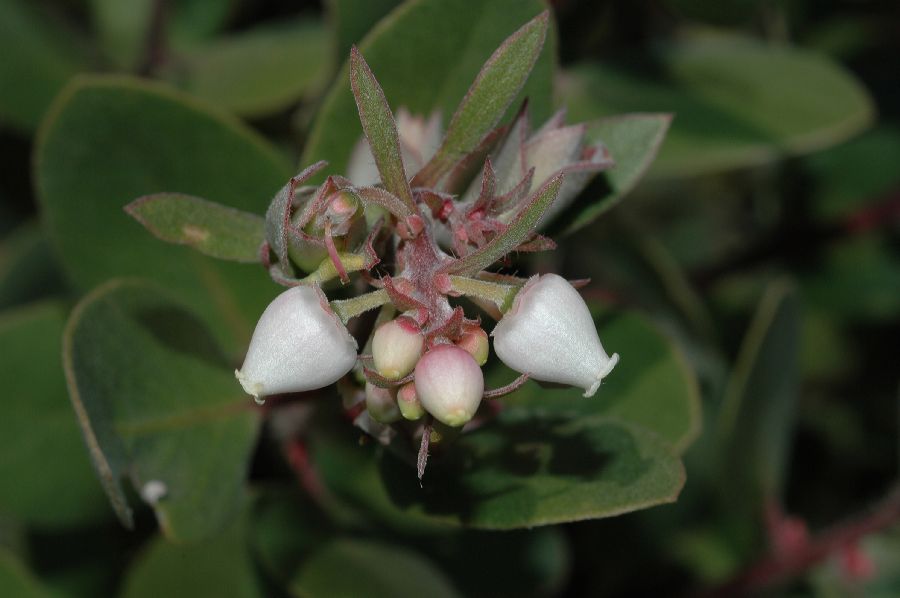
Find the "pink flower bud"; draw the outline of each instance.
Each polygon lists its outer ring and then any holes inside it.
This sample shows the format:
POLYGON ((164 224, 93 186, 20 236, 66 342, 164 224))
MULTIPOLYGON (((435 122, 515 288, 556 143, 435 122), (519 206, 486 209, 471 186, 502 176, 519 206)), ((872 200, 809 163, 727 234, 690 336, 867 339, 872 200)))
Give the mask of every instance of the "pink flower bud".
POLYGON ((243 367, 234 373, 246 392, 257 399, 274 394, 313 390, 332 384, 352 369, 357 359, 355 340, 313 287, 297 286, 278 295, 264 311, 254 331, 243 367))
POLYGON ((420 419, 425 413, 425 409, 419 399, 416 390, 414 381, 401 386, 397 393, 397 401, 401 415, 406 419, 412 421, 420 419))
POLYGON ((585 389, 584 397, 592 396, 598 389, 601 381, 613 368, 618 361, 618 354, 609 357, 602 346, 588 308, 581 296, 565 279, 555 274, 548 274, 538 277, 533 277, 517 295, 512 308, 496 326, 493 332, 495 350, 499 358, 508 366, 537 380, 572 385, 585 389))
POLYGON ((454 345, 442 344, 434 347, 419 360, 415 368, 415 388, 419 399, 426 410, 438 420, 449 426, 461 426, 473 417, 481 401, 484 389, 484 380, 482 372, 475 360, 468 352, 454 345))
POLYGON ((401 417, 401 413, 396 400, 391 390, 376 386, 370 382, 367 382, 365 387, 366 407, 371 417, 376 421, 383 424, 389 424, 398 421, 401 417))
POLYGON ((372 342, 372 351, 375 367, 379 374, 390 380, 397 380, 412 372, 424 348, 424 337, 416 323, 410 318, 402 316, 394 320, 383 324, 375 331, 372 342))
POLYGON ((487 333, 481 327, 471 327, 465 331, 461 337, 455 344, 471 354, 479 366, 483 366, 487 361, 489 353, 489 342, 487 333))

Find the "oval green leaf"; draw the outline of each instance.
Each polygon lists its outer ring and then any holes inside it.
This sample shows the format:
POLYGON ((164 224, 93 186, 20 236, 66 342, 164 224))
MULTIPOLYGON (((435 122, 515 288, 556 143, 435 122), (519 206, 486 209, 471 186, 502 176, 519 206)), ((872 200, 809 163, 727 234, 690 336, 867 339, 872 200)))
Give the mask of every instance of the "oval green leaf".
POLYGON ((516 529, 618 515, 676 500, 685 480, 683 466, 666 443, 654 433, 615 418, 570 414, 526 408, 511 408, 502 412, 496 420, 466 434, 431 455, 421 488, 413 465, 382 449, 369 450, 333 439, 314 446, 314 458, 325 481, 337 496, 392 522, 402 519, 418 525, 439 523, 485 529, 516 529))
POLYGON ((210 535, 225 527, 239 510, 244 498, 244 483, 260 420, 237 384, 228 363, 203 323, 176 301, 150 284, 133 281, 112 281, 89 294, 73 311, 65 331, 63 353, 69 393, 100 479, 120 519, 129 526, 133 517, 120 481, 125 476, 153 507, 163 532, 172 539, 191 540, 210 535))
POLYGON ((77 80, 63 92, 43 127, 36 154, 37 184, 47 232, 54 243, 67 273, 80 289, 87 290, 113 277, 139 275, 154 279, 196 308, 227 347, 245 347, 253 324, 275 292, 265 274, 260 269, 212 260, 184 247, 170 246, 152 237, 121 209, 137 197, 160 192, 177 192, 207 198, 228 206, 262 215, 272 196, 290 177, 290 171, 269 145, 242 125, 164 87, 129 79, 92 77, 77 80))
POLYGON ((47 303, 4 312, 0 318, 0 346, 5 347, 0 366, 0 379, 4 384, 3 400, 0 404, 0 478, 9 481, 0 486, 0 512, 40 528, 72 527, 102 520, 112 515, 91 465, 77 421, 67 398, 66 383, 60 359, 65 313, 61 306, 47 303))
POLYGON ((172 59, 162 71, 166 78, 194 96, 243 116, 260 117, 289 107, 303 97, 319 91, 331 69, 327 31, 320 22, 313 20, 301 20, 261 26, 248 31, 221 38, 174 53, 172 59))
POLYGON ((257 574, 247 543, 247 530, 243 520, 238 520, 225 532, 205 541, 188 544, 175 544, 162 537, 155 537, 135 560, 125 578, 120 596, 124 598, 154 598, 162 596, 225 596, 237 598, 261 598, 266 595, 257 574))
POLYGON ((747 39, 728 38, 686 42, 662 48, 655 56, 653 76, 622 66, 590 63, 574 66, 561 78, 562 98, 573 120, 584 120, 631 111, 669 111, 676 114, 669 136, 651 173, 658 176, 681 176, 699 174, 760 164, 787 155, 810 152, 839 143, 867 126, 873 118, 873 103, 867 93, 851 75, 824 56, 795 48, 764 45, 747 39))
POLYGON ((424 596, 439 598, 448 598, 460 596, 443 573, 431 563, 417 554, 386 543, 365 540, 339 539, 325 545, 305 562, 291 583, 291 594, 311 598, 322 598, 364 596, 371 598, 417 598, 424 596))
POLYGON ((163 241, 192 247, 206 255, 224 260, 250 263, 259 262, 260 248, 265 239, 265 221, 261 216, 238 210, 199 198, 175 193, 161 193, 140 198, 124 207, 125 211, 163 241))
POLYGON ((24 133, 30 133, 35 130, 56 95, 71 77, 88 67, 83 47, 72 31, 37 3, 26 0, 4 0, 0 5, 0 65, 0 86, 4 90, 0 95, 0 121, 24 133))

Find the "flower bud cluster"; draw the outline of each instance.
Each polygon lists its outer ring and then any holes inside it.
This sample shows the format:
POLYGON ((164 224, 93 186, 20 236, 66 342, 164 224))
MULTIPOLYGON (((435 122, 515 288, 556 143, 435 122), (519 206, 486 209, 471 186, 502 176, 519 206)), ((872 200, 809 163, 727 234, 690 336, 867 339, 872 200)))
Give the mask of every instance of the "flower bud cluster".
MULTIPOLYGON (((471 328, 460 337, 460 343, 465 342, 466 347, 445 343, 435 345, 423 354, 425 335, 410 317, 402 316, 379 326, 373 334, 372 355, 377 373, 387 380, 396 381, 414 372, 414 380, 399 387, 394 398, 394 404, 398 410, 397 415, 409 420, 417 420, 427 413, 448 426, 460 426, 472 419, 480 404, 484 389, 484 380, 481 368, 487 356, 486 333, 478 327, 485 341, 484 345, 478 342, 479 335, 471 328), (479 364, 471 350, 485 357, 479 364)), ((385 424, 379 412, 373 412, 372 417, 385 424)), ((367 386, 367 408, 372 411, 369 398, 369 387, 367 386)))
MULTIPOLYGON (((619 360, 604 351, 588 307, 574 287, 562 277, 552 273, 525 279, 490 271, 512 252, 552 250, 554 242, 536 232, 540 226, 573 199, 595 173, 613 164, 602 144, 587 144, 585 125, 566 126, 561 112, 532 133, 526 109, 508 126, 487 125, 479 146, 460 151, 454 115, 444 137, 439 114, 426 120, 401 109, 392 122, 390 108, 362 55, 354 48, 350 61, 350 77, 364 132, 370 137, 359 142, 344 176, 333 174, 317 187, 303 186, 325 163, 314 164, 289 181, 274 197, 267 213, 261 261, 276 282, 291 287, 273 300, 259 320, 237 380, 258 401, 269 395, 307 391, 330 385, 355 369, 358 384, 347 379, 348 416, 381 439, 403 430, 421 433, 425 452, 431 437, 465 425, 476 417, 484 397, 495 398, 513 391, 528 378, 578 387, 591 397, 619 360), (522 375, 507 387, 486 391, 482 368, 489 362, 492 341, 497 359, 522 375), (374 308, 382 309, 361 354, 345 323, 374 308), (461 296, 472 300, 497 322, 489 336, 478 319, 472 319, 450 300, 461 296), (348 289, 375 288, 364 295, 329 302, 322 289, 332 289, 339 279, 348 289)), ((546 35, 548 18, 545 13, 525 26, 546 35)), ((364 326, 350 326, 361 341, 364 326)))

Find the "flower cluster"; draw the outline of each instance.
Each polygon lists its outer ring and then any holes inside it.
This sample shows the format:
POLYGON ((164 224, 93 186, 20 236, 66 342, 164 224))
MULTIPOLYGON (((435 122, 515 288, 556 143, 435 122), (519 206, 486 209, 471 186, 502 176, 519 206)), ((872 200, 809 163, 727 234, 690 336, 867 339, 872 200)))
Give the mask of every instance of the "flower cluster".
POLYGON ((355 370, 360 388, 348 405, 361 427, 376 433, 408 421, 421 422, 425 451, 433 422, 457 428, 474 419, 482 401, 512 392, 528 378, 580 387, 591 397, 619 359, 605 353, 585 302, 570 283, 554 273, 525 279, 491 270, 512 252, 548 250, 555 244, 536 231, 581 191, 593 174, 613 164, 603 145, 585 145, 585 126, 564 126, 562 112, 532 133, 525 105, 510 126, 496 126, 535 62, 546 34, 547 14, 528 23, 506 41, 487 62, 444 133, 439 114, 426 120, 401 110, 396 122, 368 65, 355 47, 351 54, 351 83, 365 134, 353 154, 347 176, 331 175, 318 187, 304 184, 326 165, 319 162, 292 179, 274 198, 267 213, 267 242, 261 256, 273 279, 289 288, 271 303, 258 322, 244 364, 236 374, 245 391, 262 401, 268 395, 309 390, 329 385, 355 370), (470 318, 455 299, 463 296, 497 322, 491 334, 496 357, 522 376, 506 387, 486 391, 482 368, 488 360, 491 342, 479 318, 470 318), (373 309, 381 310, 361 353, 345 325, 356 316, 373 309), (329 301, 324 292, 337 279, 360 292, 350 298, 329 301), (502 80, 508 89, 486 107, 475 105, 485 88, 502 80))

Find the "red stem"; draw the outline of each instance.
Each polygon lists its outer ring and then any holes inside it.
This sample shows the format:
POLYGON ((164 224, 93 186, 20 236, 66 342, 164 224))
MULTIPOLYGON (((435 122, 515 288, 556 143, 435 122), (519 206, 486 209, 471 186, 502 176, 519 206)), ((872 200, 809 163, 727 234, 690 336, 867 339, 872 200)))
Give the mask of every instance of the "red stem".
POLYGON ((818 534, 792 551, 778 554, 770 554, 721 585, 700 595, 707 597, 746 595, 766 587, 785 582, 798 576, 835 554, 845 547, 853 544, 869 534, 882 530, 900 521, 900 483, 888 493, 886 498, 862 515, 858 515, 818 534))

